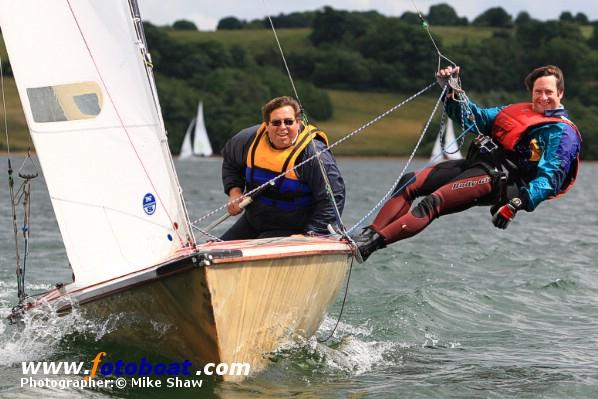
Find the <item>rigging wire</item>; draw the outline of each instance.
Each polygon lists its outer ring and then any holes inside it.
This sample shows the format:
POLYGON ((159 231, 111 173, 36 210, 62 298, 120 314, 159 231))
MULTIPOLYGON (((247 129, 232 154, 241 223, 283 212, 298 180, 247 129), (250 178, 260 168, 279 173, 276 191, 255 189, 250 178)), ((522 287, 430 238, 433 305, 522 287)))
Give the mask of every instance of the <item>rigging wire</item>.
POLYGON ((442 101, 445 94, 448 88, 445 86, 436 102, 433 110, 425 125, 421 134, 409 158, 405 164, 400 174, 391 187, 387 192, 375 206, 363 217, 349 229, 348 234, 352 233, 355 229, 371 216, 379 207, 381 207, 395 190, 395 188, 403 176, 404 176, 407 169, 410 165, 429 127, 433 118, 437 111, 439 105, 442 101))
POLYGON ((6 142, 8 158, 9 192, 11 204, 11 209, 15 248, 16 273, 17 283, 17 293, 20 305, 27 296, 25 292, 25 275, 27 260, 29 253, 30 216, 31 206, 31 180, 38 176, 38 169, 36 164, 31 157, 31 139, 29 139, 29 148, 25 159, 16 173, 23 181, 15 193, 15 180, 13 175, 14 171, 12 167, 9 132, 8 131, 8 117, 6 109, 6 104, 4 80, 4 73, 1 56, 0 58, 0 85, 6 142), (21 228, 23 236, 23 255, 21 258, 21 253, 19 249, 19 244, 17 220, 17 207, 21 202, 23 206, 23 224, 21 228), (32 164, 34 169, 32 173, 27 173, 23 170, 28 162, 32 164))
POLYGON ((317 338, 317 342, 322 343, 327 342, 331 338, 332 338, 339 324, 343 314, 343 312, 346 302, 348 296, 349 286, 353 265, 355 257, 351 257, 351 261, 346 282, 344 295, 340 310, 335 325, 330 333, 326 338, 322 339, 317 338))
MULTIPOLYGON (((309 121, 296 87, 281 44, 280 42, 273 22, 268 11, 265 0, 261 0, 266 12, 265 13, 275 38, 279 51, 296 98, 300 106, 302 115, 302 121, 305 129, 309 129, 309 132, 308 133, 311 139, 311 147, 317 154, 317 148, 314 139, 315 132, 309 128, 309 121)), ((343 235, 346 235, 346 231, 338 205, 335 198, 324 163, 318 154, 316 157, 319 166, 320 172, 324 180, 325 188, 329 201, 333 207, 337 221, 343 235)))
MULTIPOLYGON (((365 130, 386 117, 400 108, 431 89, 438 84, 434 81, 416 93, 398 103, 351 132, 347 134, 310 157, 295 165, 294 169, 299 167, 314 159, 316 156, 325 151, 329 151, 340 144, 365 130)), ((224 204, 221 206, 205 214, 191 223, 194 228, 200 232, 200 228, 195 225, 209 218, 215 214, 225 209, 230 205, 241 201, 241 198, 237 198, 224 204)), ((262 189, 273 182, 274 182, 286 175, 286 171, 276 176, 267 182, 246 193, 245 196, 248 196, 262 189)))
MULTIPOLYGON (((465 112, 469 117, 473 115, 467 95, 461 87, 460 79, 456 78, 445 85, 430 117, 427 122, 417 143, 401 173, 391 188, 379 203, 362 219, 347 231, 343 231, 347 236, 370 216, 387 198, 393 191, 412 161, 431 122, 437 110, 439 103, 450 87, 456 95, 455 101, 461 103, 461 119, 462 133, 450 145, 457 142, 459 150, 463 143, 465 133, 475 127, 478 136, 482 135, 474 118, 469 118, 473 123, 468 129, 464 129, 465 112)), ((324 151, 328 151, 374 124, 399 108, 432 88, 437 82, 433 82, 415 94, 369 121, 357 129, 338 140, 295 166, 295 169, 317 157, 324 151)), ((441 59, 445 59, 454 66, 457 64, 447 57, 441 52, 430 31, 429 25, 413 0, 411 0, 434 47, 438 56, 437 70, 440 70, 441 59)), ((298 94, 279 39, 270 16, 266 13, 296 97, 299 101, 298 94)), ((232 204, 241 201, 241 198, 237 198, 209 212, 191 223, 192 227, 204 234, 206 233, 196 225, 232 204)), ((259 190, 264 186, 276 181, 286 175, 286 170, 263 185, 245 194, 250 195, 259 190)), ((442 126, 444 115, 444 110, 440 121, 442 126)), ((265 0, 261 2, 265 5, 265 0)), ((336 202, 332 201, 335 206, 336 202)))

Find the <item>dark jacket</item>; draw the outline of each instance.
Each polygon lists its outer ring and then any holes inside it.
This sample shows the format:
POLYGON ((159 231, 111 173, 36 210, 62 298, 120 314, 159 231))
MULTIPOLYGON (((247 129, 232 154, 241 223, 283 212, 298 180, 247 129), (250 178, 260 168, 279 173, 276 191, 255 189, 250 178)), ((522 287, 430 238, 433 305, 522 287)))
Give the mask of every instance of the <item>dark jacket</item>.
MULTIPOLYGON (((306 183, 311 189, 314 199, 314 205, 307 208, 293 211, 286 211, 260 203, 256 201, 246 208, 246 216, 251 225, 258 230, 276 230, 283 229, 322 234, 328 234, 327 225, 337 223, 335 212, 325 188, 325 183, 317 159, 313 160, 297 168, 296 173, 300 180, 306 183)), ((239 132, 226 143, 222 152, 223 157, 222 176, 224 191, 227 195, 232 187, 246 189, 245 172, 248 150, 257 132, 259 124, 239 132)), ((345 189, 343 180, 333 155, 328 151, 321 153, 320 157, 325 167, 340 213, 344 209, 345 189)), ((296 163, 298 164, 315 154, 313 147, 310 143, 302 152, 297 159, 296 163)), ((314 140, 318 151, 325 148, 325 144, 318 140, 314 140)))

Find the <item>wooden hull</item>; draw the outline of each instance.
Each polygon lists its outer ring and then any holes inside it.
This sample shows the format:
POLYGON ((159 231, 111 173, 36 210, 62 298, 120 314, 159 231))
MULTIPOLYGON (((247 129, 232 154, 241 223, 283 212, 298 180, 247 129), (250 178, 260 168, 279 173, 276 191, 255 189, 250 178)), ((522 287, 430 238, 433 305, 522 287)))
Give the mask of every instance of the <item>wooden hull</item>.
MULTIPOLYGON (((81 303, 81 310, 88 318, 121 316, 122 324, 111 333, 109 338, 191 361, 197 366, 208 363, 248 363, 252 373, 259 372, 268 364, 268 355, 281 345, 298 337, 310 337, 315 333, 325 314, 326 310, 334 300, 347 272, 350 259, 350 247, 344 243, 327 239, 288 238, 284 239, 212 243, 199 247, 197 251, 174 262, 144 271, 154 278, 146 279, 136 275, 120 281, 112 282, 119 290, 110 290, 110 284, 89 290, 53 291, 46 296, 49 301, 58 300, 67 295, 81 303), (213 260, 203 254, 215 254, 213 260)), ((238 380, 245 377, 223 376, 223 380, 238 380)))

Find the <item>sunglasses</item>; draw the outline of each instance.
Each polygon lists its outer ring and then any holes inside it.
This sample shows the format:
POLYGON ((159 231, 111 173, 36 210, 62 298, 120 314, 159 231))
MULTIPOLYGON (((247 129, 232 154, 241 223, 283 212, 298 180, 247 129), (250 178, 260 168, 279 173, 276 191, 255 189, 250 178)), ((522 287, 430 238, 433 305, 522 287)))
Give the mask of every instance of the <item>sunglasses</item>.
POLYGON ((271 120, 270 123, 272 125, 278 127, 282 125, 284 122, 284 125, 289 126, 293 125, 295 123, 295 119, 292 119, 288 118, 290 119, 278 120, 271 120))

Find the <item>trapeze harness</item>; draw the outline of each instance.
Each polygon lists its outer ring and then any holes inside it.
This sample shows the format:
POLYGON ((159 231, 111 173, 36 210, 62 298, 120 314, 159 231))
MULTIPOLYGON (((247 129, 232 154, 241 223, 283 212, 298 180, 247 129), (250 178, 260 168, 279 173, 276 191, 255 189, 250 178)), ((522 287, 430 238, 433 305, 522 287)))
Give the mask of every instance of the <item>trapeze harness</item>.
POLYGON ((264 122, 258 129, 255 137, 249 148, 246 164, 245 177, 248 191, 260 186, 286 171, 286 175, 277 180, 275 185, 265 190, 256 200, 266 205, 287 211, 292 211, 306 208, 314 204, 313 193, 307 184, 299 180, 294 168, 298 157, 315 137, 328 145, 327 135, 312 125, 303 126, 297 137, 295 144, 283 149, 274 148, 268 137, 264 122))
MULTIPOLYGON (((531 103, 516 103, 506 107, 499 112, 494 122, 491 133, 493 139, 504 149, 508 151, 515 151, 517 145, 521 140, 529 128, 549 123, 564 123, 572 127, 581 141, 581 135, 577 127, 571 121, 564 117, 549 117, 533 111, 531 103)), ((575 182, 578 173, 580 160, 579 161, 579 153, 576 158, 572 163, 571 168, 567 176, 557 197, 562 195, 572 187, 575 182)), ((536 140, 531 140, 530 145, 531 155, 529 161, 538 161, 541 156, 541 150, 537 145, 536 140)))

